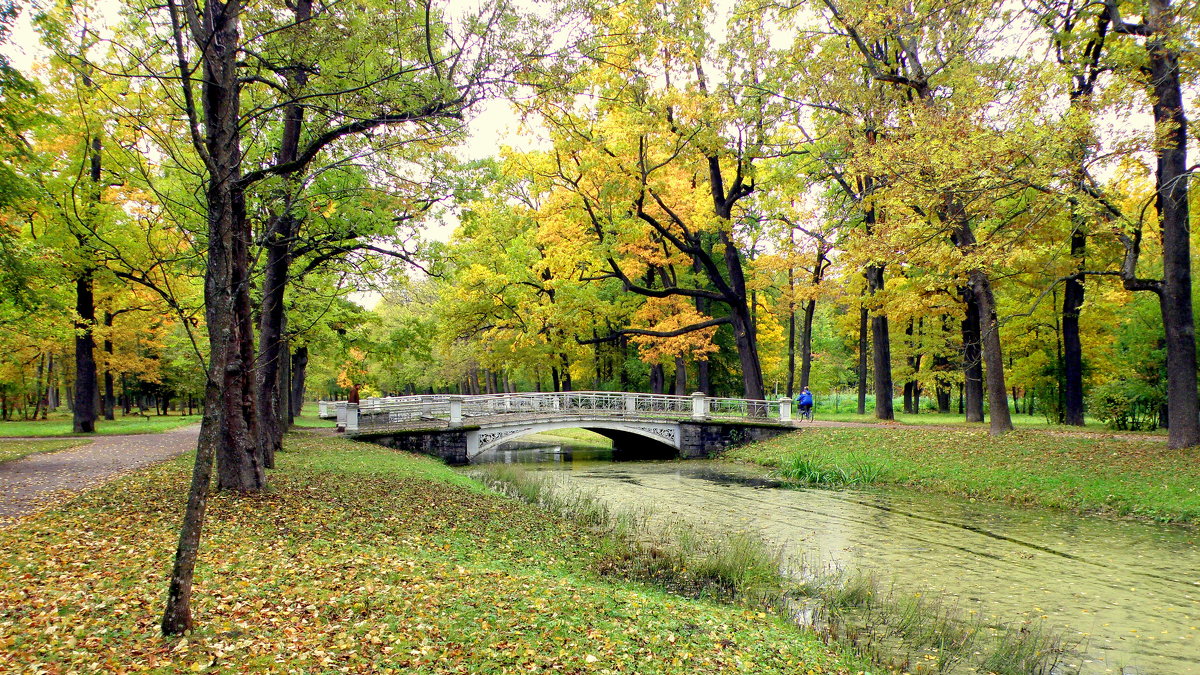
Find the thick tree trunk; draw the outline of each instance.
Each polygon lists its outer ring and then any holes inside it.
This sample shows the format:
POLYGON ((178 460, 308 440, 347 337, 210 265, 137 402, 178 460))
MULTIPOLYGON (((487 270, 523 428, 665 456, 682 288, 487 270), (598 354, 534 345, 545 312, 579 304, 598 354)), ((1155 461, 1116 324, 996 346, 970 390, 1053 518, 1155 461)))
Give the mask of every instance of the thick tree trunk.
POLYGON ((963 361, 964 383, 962 394, 963 403, 959 407, 963 409, 967 422, 984 422, 983 399, 984 395, 981 338, 978 303, 970 289, 963 287, 962 293, 966 306, 961 328, 963 344, 963 361))
POLYGON ((812 365, 812 330, 815 312, 816 301, 811 299, 805 302, 803 310, 803 320, 801 338, 801 370, 800 387, 802 388, 810 386, 810 381, 812 365))
POLYGON ((864 416, 867 392, 868 354, 868 322, 869 312, 865 306, 860 306, 858 345, 858 360, 856 372, 857 382, 857 414, 864 416))
MULTIPOLYGON (((881 420, 894 420, 893 395, 893 382, 891 370, 889 326, 887 316, 882 313, 876 313, 871 318, 872 327, 874 380, 876 401, 875 416, 881 420)), ((884 283, 883 278, 884 272, 882 266, 872 265, 867 268, 866 273, 869 289, 872 294, 883 289, 884 283)))
MULTIPOLYGON (((786 394, 789 399, 793 398, 794 394, 796 355, 796 317, 795 304, 794 300, 789 300, 788 337, 788 358, 787 373, 786 394)), ((794 276, 793 271, 789 266, 788 273, 788 277, 789 291, 794 292, 794 276)))
POLYGON ((1148 19, 1155 32, 1147 41, 1154 95, 1153 111, 1160 141, 1156 143, 1157 165, 1157 202, 1162 232, 1163 279, 1160 296, 1160 304, 1166 339, 1167 365, 1167 403, 1170 420, 1168 446, 1175 449, 1200 445, 1200 401, 1197 389, 1197 367, 1191 281, 1190 232, 1188 196, 1187 127, 1180 78, 1178 42, 1170 31, 1174 22, 1169 0, 1149 0, 1148 19))
POLYGON ((765 398, 765 391, 762 378, 761 367, 757 351, 757 342, 749 307, 744 303, 734 302, 732 308, 733 330, 742 371, 745 398, 753 400, 761 400, 765 398))
POLYGON ((705 359, 697 362, 697 367, 698 391, 702 392, 709 396, 713 395, 711 380, 711 365, 709 360, 705 359))
POLYGON ((88 268, 79 273, 75 281, 77 318, 75 324, 75 362, 76 372, 73 413, 73 429, 75 433, 91 433, 95 432, 96 412, 95 401, 97 394, 97 377, 95 360, 93 327, 95 323, 95 311, 92 270, 88 268))
POLYGON ((650 386, 652 394, 663 394, 665 386, 665 374, 663 365, 659 363, 651 364, 650 375, 650 386))
POLYGON ((676 356, 674 360, 675 366, 675 376, 674 391, 675 395, 682 396, 688 394, 687 387, 687 374, 686 361, 680 356, 676 356))
MULTIPOLYGON (((1064 415, 1065 424, 1079 426, 1084 426, 1084 401, 1082 372, 1082 348, 1079 329, 1079 318, 1084 299, 1084 279, 1080 276, 1072 276, 1065 283, 1062 318, 1064 415)), ((1078 229, 1072 234, 1071 245, 1072 255, 1081 267, 1086 244, 1086 236, 1078 229)))
POLYGON ((1013 429, 1008 403, 1003 364, 1003 356, 994 298, 989 279, 981 269, 971 270, 968 277, 971 289, 977 301, 981 331, 983 359, 986 366, 985 372, 989 409, 989 434, 1000 435, 1013 429))
POLYGON ((281 449, 283 434, 281 396, 279 383, 282 361, 287 355, 283 348, 283 326, 285 318, 285 296, 291 253, 291 242, 298 224, 290 214, 286 213, 275 218, 264 246, 266 253, 259 327, 259 351, 256 366, 256 394, 259 416, 257 428, 260 460, 266 468, 274 468, 274 455, 281 449))
POLYGON ((308 347, 304 345, 297 348, 292 356, 291 391, 290 403, 293 416, 301 416, 304 399, 306 371, 308 360, 308 347))

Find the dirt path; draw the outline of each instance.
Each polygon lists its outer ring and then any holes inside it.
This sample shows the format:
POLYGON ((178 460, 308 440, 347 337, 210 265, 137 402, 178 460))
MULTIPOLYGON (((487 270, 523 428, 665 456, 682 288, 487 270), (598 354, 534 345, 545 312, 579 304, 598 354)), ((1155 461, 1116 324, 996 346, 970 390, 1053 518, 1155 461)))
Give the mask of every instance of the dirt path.
POLYGON ((195 447, 200 427, 196 424, 156 434, 100 436, 87 445, 55 452, 35 454, 24 458, 0 464, 0 527, 10 524, 17 519, 44 509, 68 497, 93 488, 136 469, 177 456, 195 447))

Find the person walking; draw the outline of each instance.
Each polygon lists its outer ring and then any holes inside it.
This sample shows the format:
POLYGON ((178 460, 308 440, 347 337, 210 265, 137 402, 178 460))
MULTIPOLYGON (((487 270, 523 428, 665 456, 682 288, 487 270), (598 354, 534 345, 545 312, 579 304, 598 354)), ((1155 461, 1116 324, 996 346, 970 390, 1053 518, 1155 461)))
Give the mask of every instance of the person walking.
POLYGON ((806 385, 797 397, 797 402, 800 410, 801 420, 807 419, 812 422, 812 411, 814 399, 812 393, 806 385))

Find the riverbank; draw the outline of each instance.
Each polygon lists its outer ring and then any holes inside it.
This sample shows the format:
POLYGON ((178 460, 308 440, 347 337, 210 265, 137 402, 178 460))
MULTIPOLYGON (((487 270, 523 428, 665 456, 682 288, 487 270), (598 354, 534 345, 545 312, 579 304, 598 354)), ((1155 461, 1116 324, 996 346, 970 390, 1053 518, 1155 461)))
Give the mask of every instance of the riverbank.
POLYGON ((996 438, 981 430, 961 430, 890 426, 886 428, 812 428, 732 450, 725 456, 775 469, 800 464, 839 473, 867 476, 867 482, 900 485, 972 498, 1067 509, 1079 512, 1189 524, 1200 522, 1200 449, 1168 450, 1163 441, 1063 435, 1022 429, 996 438))
POLYGON ((266 671, 496 673, 550 670, 569 672, 851 672, 857 662, 783 619, 745 607, 682 597, 642 584, 599 575, 606 549, 601 535, 496 493, 435 461, 340 439, 290 434, 267 495, 247 497, 216 493, 210 502, 193 609, 199 628, 186 639, 163 640, 156 631, 191 462, 190 455, 144 470, 0 532, 0 670, 78 670, 176 672, 188 668, 218 672, 266 671))

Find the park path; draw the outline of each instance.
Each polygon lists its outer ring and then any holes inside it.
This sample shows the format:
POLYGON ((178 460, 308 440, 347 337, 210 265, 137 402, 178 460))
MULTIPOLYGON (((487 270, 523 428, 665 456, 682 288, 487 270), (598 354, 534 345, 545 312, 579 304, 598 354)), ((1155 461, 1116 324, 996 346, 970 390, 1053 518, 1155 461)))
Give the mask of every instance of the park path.
POLYGON ((17 519, 37 512, 71 496, 94 488, 137 469, 172 458, 196 447, 200 424, 153 434, 98 436, 89 444, 60 451, 36 454, 0 464, 0 527, 7 526, 17 519))

